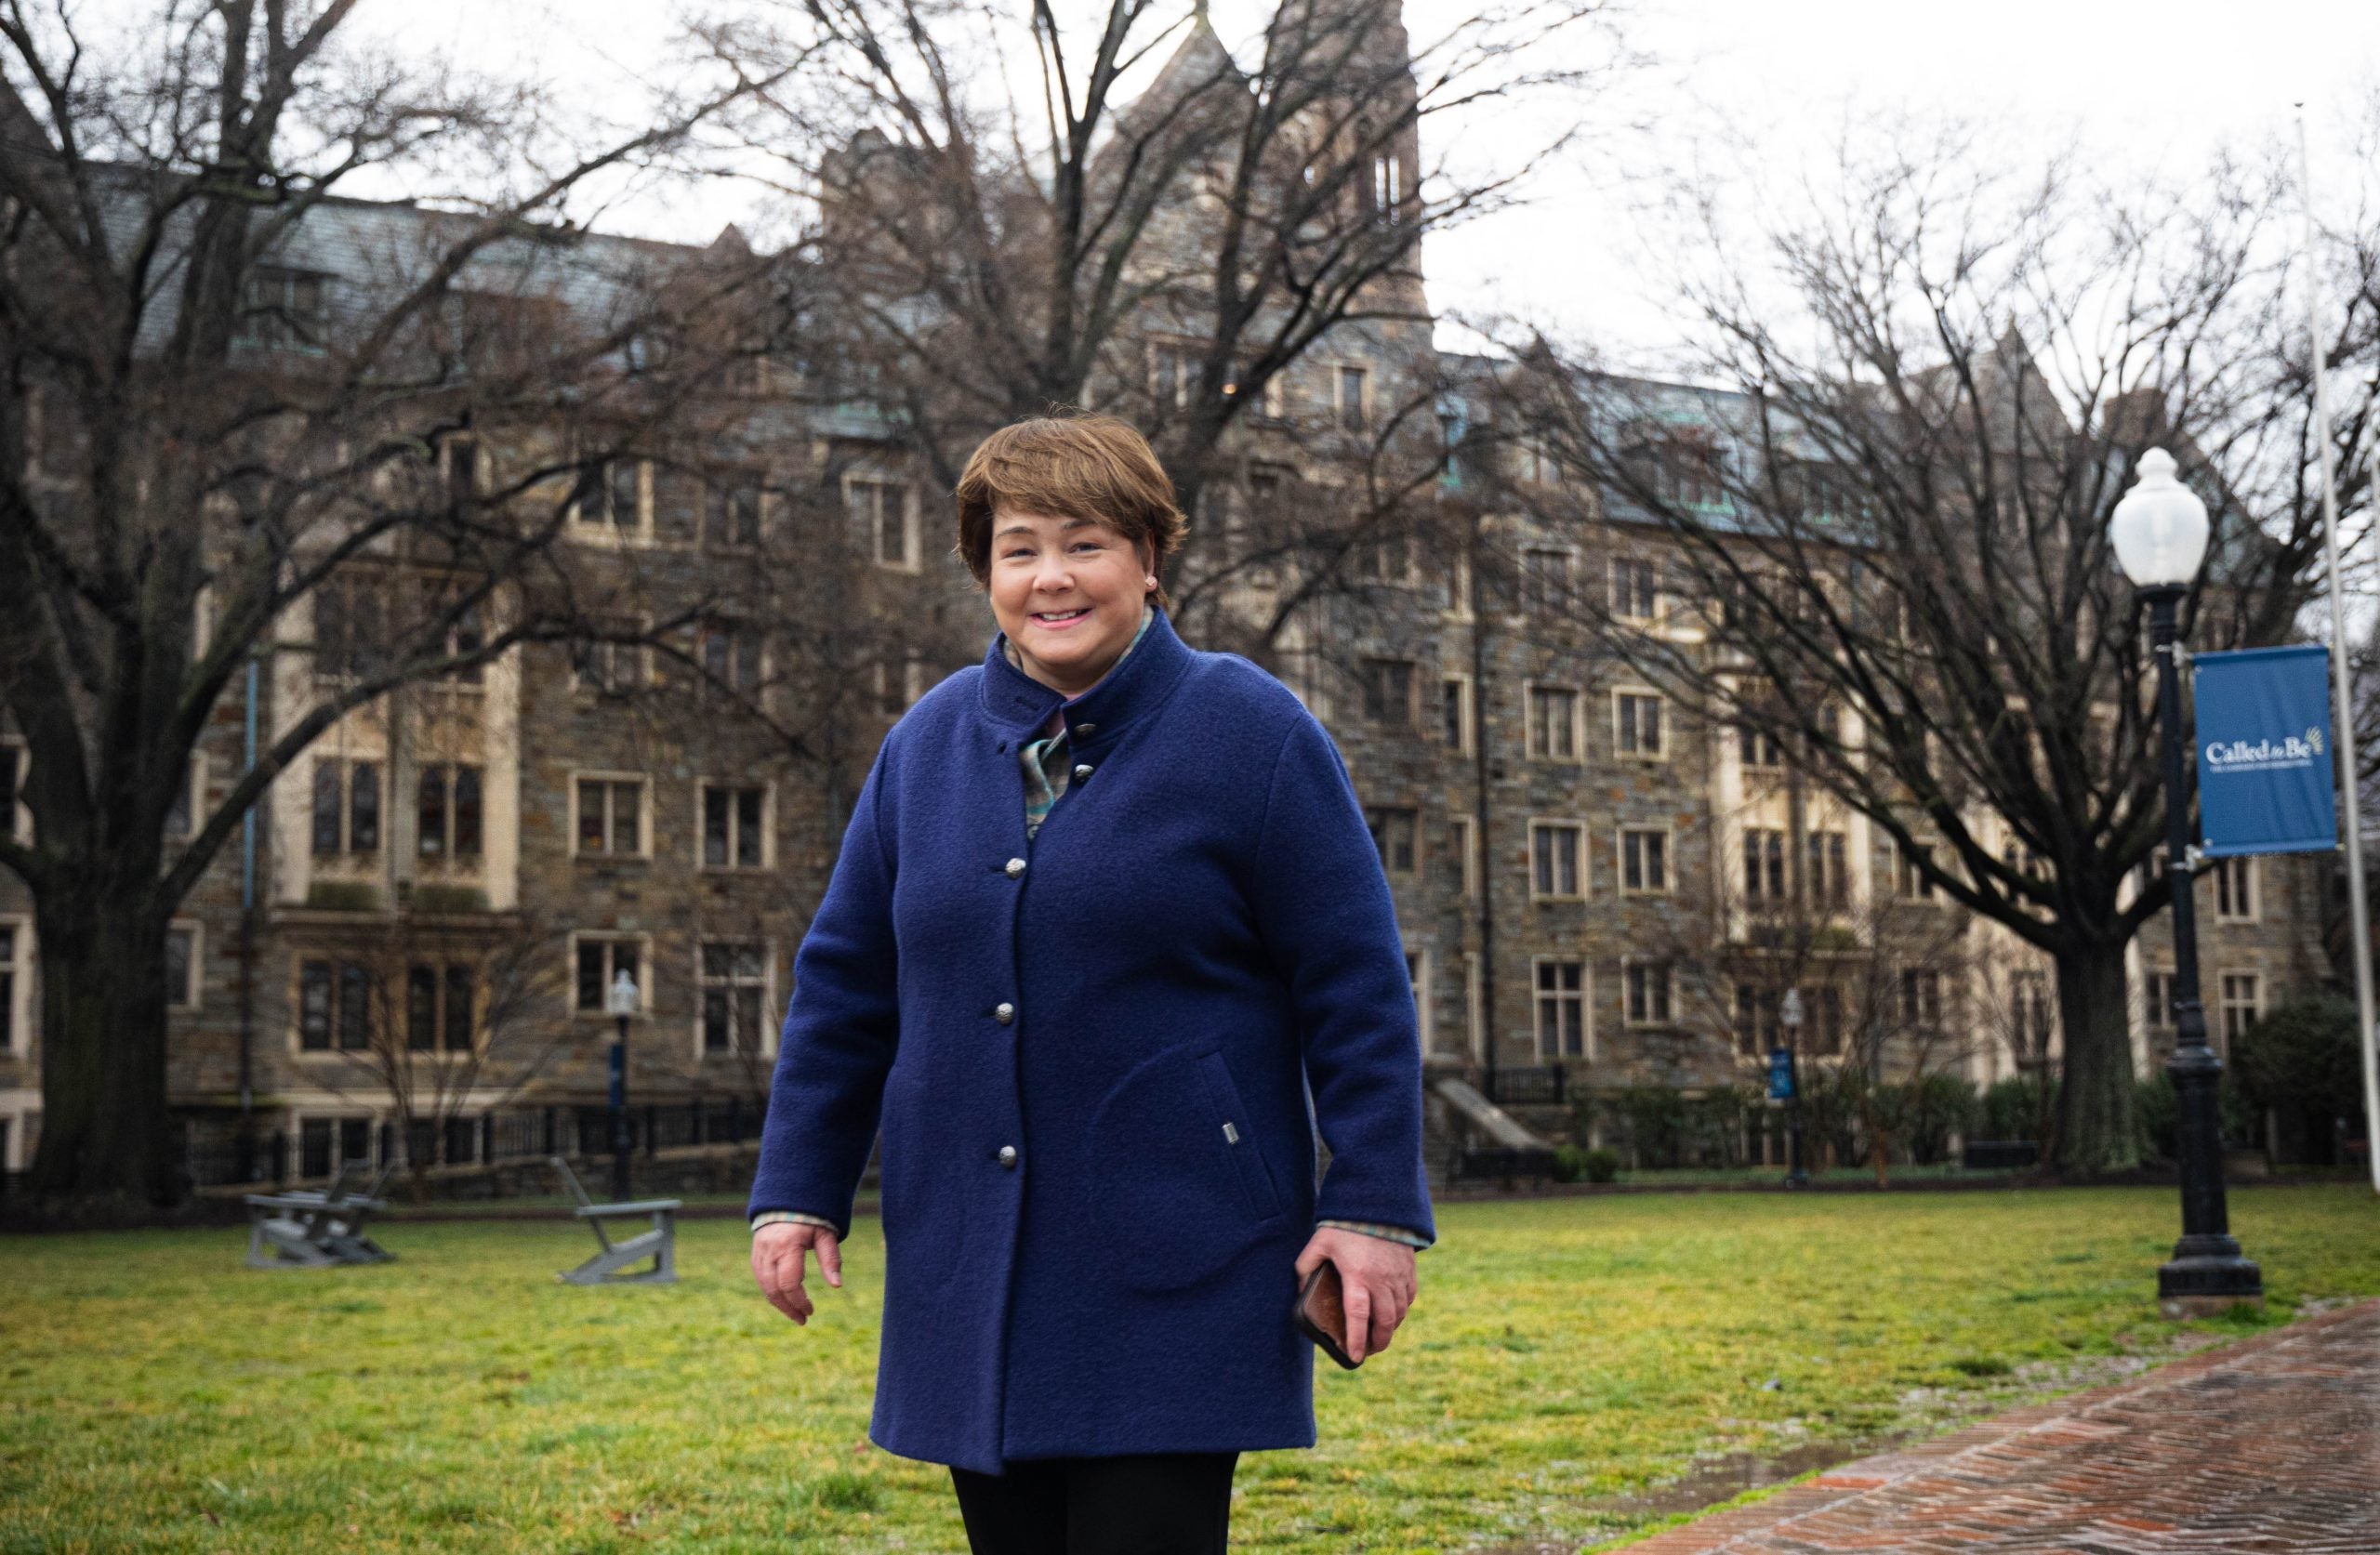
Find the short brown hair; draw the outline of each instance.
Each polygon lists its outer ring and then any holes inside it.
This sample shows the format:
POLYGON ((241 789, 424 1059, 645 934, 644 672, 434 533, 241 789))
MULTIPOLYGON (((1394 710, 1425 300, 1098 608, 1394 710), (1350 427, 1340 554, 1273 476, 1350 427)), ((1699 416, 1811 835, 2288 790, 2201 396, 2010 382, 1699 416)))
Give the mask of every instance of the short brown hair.
MULTIPOLYGON (((1032 417, 992 432, 971 455, 956 489, 959 553, 979 584, 988 586, 992 523, 999 510, 1104 521, 1131 544, 1149 546, 1153 570, 1161 580, 1166 560, 1182 542, 1187 523, 1175 503, 1173 485, 1141 432, 1117 417, 1099 414, 1032 417)), ((1161 583, 1154 597, 1160 605, 1168 604, 1161 583)))

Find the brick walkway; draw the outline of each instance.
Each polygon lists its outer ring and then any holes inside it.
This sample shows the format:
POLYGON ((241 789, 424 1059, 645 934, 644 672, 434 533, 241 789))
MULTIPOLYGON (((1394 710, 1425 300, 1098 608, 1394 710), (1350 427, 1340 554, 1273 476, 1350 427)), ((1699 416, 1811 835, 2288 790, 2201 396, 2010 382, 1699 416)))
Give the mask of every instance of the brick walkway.
POLYGON ((1841 1551, 2053 1555, 2164 1555, 2287 1551, 2294 1555, 2380 1555, 2380 1300, 2372 1300, 2174 1363, 2135 1380, 2008 1414, 1916 1448, 1856 1461, 1748 1508, 1708 1517, 1629 1548, 1628 1555, 1813 1555, 1841 1551))

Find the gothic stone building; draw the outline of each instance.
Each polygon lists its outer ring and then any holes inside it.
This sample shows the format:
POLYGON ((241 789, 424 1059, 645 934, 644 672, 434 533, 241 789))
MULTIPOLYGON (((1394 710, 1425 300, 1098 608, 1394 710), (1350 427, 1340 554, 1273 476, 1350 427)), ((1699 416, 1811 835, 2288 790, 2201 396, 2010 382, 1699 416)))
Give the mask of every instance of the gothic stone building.
MULTIPOLYGON (((458 1164, 600 1140, 611 988, 625 973, 636 991, 627 1046, 629 1097, 668 1114, 670 1142, 751 1134, 800 936, 830 868, 846 804, 886 727, 934 680, 980 657, 991 615, 947 547, 949 509, 864 395, 775 394, 764 370, 694 455, 615 460, 571 510, 563 537, 585 578, 610 581, 629 626, 739 582, 803 578, 774 608, 832 615, 810 635, 724 615, 691 624, 677 655, 619 642, 525 644, 472 675, 403 690, 343 718, 274 784, 246 838, 216 860, 172 929, 170 1083, 202 1179, 231 1176, 228 1144, 243 1116, 279 1156, 252 1169, 311 1177, 358 1154, 458 1164)), ((1524 438, 1486 439, 1492 365, 1435 349, 1420 271, 1413 268, 1379 282, 1387 302, 1298 362, 1235 432, 1232 470, 1195 514, 1182 625, 1194 644, 1250 648, 1315 709, 1344 752, 1392 883, 1432 1070, 1502 1075, 1508 1094, 1587 1096, 1650 1084, 1701 1089, 1758 1083, 1788 985, 1801 990, 1811 1060, 1837 1062, 1879 1033, 1898 1062, 1989 1080, 2045 1062, 2058 1048, 2050 969, 2008 935, 1928 897, 1864 822, 1799 781, 1783 750, 1733 729, 1700 726, 1597 652, 1568 606, 1588 590, 1609 613, 1684 635, 1698 629, 1649 526, 1633 525, 1524 438), (1384 423, 1418 403, 1429 436, 1467 450, 1360 535, 1280 537, 1283 511, 1347 487, 1384 423), (1797 920, 1805 953, 1788 965, 1763 927, 1797 920)), ((2319 863, 2234 861, 2200 883, 2211 1020, 2226 1042, 2278 1001, 2323 979, 2319 863)), ((268 736, 301 713, 318 682, 349 673, 395 573, 358 568, 301 604, 252 682, 215 709, 177 812, 181 831, 218 802, 245 761, 250 718, 268 736)), ((33 921, 19 883, 0 876, 0 1168, 22 1169, 39 1126, 33 921)), ((423 217, 407 207, 338 204, 308 221, 259 279, 284 310, 319 310, 379 236, 423 217)), ((1096 391, 1125 413, 1161 416, 1182 362, 1160 319, 1096 391)), ((2145 1074, 2171 1037, 2162 925, 2134 948, 2135 1052, 2145 1074)), ((0 823, 31 831, 18 791, 37 752, 0 727, 0 823)), ((440 452, 448 481, 484 481, 505 448, 459 438, 440 452)), ((579 249, 693 264, 704 251, 589 237, 579 249)), ((1391 151, 1382 187, 1410 191, 1418 145, 1391 151)), ((1214 67, 1212 35, 1197 28, 1172 72, 1214 67)))

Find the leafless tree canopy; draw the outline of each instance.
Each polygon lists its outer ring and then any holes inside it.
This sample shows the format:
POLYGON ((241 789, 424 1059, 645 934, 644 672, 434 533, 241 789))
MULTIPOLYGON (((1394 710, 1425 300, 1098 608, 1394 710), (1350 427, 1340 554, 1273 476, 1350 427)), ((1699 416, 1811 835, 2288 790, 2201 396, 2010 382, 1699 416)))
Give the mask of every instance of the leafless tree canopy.
POLYGON ((1311 434, 1359 472, 1334 504, 1353 529, 1374 525, 1435 455, 1417 402, 1326 404, 1311 427, 1279 402, 1280 378, 1333 329, 1366 331, 1370 349, 1430 360, 1418 256, 1422 235, 1508 200, 1532 153, 1467 178, 1421 162, 1421 123, 1588 77, 1565 36, 1606 37, 1598 0, 1535 0, 1467 17, 1417 47, 1378 6, 1290 4, 1234 54, 1205 20, 1120 0, 1082 28, 1040 7, 1016 29, 997 7, 871 0, 761 7, 700 35, 675 84, 610 108, 638 128, 611 136, 534 88, 377 57, 350 42, 355 0, 154 0, 132 26, 84 36, 75 9, 0 2, 0 350, 14 389, 0 421, 0 692, 34 758, 24 787, 35 833, 0 850, 34 895, 43 966, 44 1130, 33 1176, 44 1192, 168 1196, 158 977, 165 921, 271 784, 319 736, 406 684, 474 674, 522 642, 570 640, 671 659, 707 694, 646 710, 658 718, 747 714, 835 792, 851 781, 841 712, 853 694, 894 702, 906 660, 943 645, 835 618, 843 566, 809 543, 841 530, 840 494, 747 491, 754 389, 841 428, 836 447, 892 444, 945 487, 983 429, 1057 403, 1099 400, 1156 435, 1194 512, 1227 428, 1263 421, 1286 461, 1311 434), (657 512, 688 485, 784 519, 785 561, 706 593, 555 544, 588 515, 625 510, 628 479, 657 512), (588 233, 587 219, 640 179, 719 156, 774 168, 810 217, 791 249, 760 257, 731 234, 702 254, 588 233), (166 819, 197 739, 245 665, 311 654, 311 701, 276 714, 257 758, 183 837, 166 819))
MULTIPOLYGON (((2286 639, 2313 591, 2321 539, 2306 386, 2307 346, 2283 280, 2294 192, 2268 168, 2226 164, 2184 194, 2099 190, 2065 166, 2016 179, 1946 138, 1871 164, 1847 158, 1828 195, 1799 216, 1739 236, 1712 204, 1683 299, 1702 342, 1688 376, 1712 391, 1646 383, 1540 340, 1530 360, 1556 389, 1527 411, 1604 491, 1615 534, 1633 523, 1661 536, 1691 618, 1651 632, 1584 600, 1615 652, 1705 718, 1792 742, 1818 783, 1874 821, 1933 887, 2056 958, 2067 1048, 2061 1144, 2068 1162, 2085 1168, 2131 1165, 2130 1077, 2122 967, 2123 945, 2168 900, 2165 880, 2123 888, 2163 833, 2150 660, 2135 594, 2114 564, 2107 523, 2147 447, 2173 449, 2215 518, 2210 564, 2183 611, 2189 642, 2202 651, 2286 639)), ((2340 425, 2351 448, 2375 408, 2368 378, 2340 425)), ((2328 349, 2352 354, 2372 328, 2365 301, 2328 349)), ((2359 525, 2370 511, 2369 476, 2358 474, 2344 492, 2359 525)))
POLYGON ((714 267, 665 266, 632 244, 586 239, 572 217, 608 187, 671 152, 695 125, 773 83, 720 69, 649 103, 651 127, 602 143, 529 90, 469 86, 441 69, 410 70, 347 46, 353 0, 160 0, 134 25, 86 37, 73 8, 0 4, 0 357, 11 390, 0 411, 0 694, 35 755, 26 789, 36 840, 0 839, 0 861, 31 887, 41 926, 46 1124, 34 1177, 48 1191, 163 1195, 163 1018, 156 993, 165 920, 271 780, 321 731, 396 685, 475 668, 519 641, 583 630, 589 601, 552 539, 615 450, 637 447, 688 410, 727 358, 704 330, 755 278, 749 255, 719 254, 714 267), (315 652, 321 694, 279 728, 221 805, 169 852, 165 820, 198 733, 245 663, 286 646, 315 652), (364 178, 413 194, 412 206, 351 202, 344 192, 364 178), (337 641, 284 641, 308 617, 337 641), (298 611, 335 586, 337 610, 298 611))
POLYGON ((1392 11, 1363 3, 1283 5, 1258 37, 1228 49, 1199 12, 1113 0, 1078 25, 1041 4, 1017 27, 998 7, 901 0, 836 0, 815 7, 774 6, 715 37, 720 50, 761 71, 806 58, 809 93, 775 94, 742 121, 754 142, 784 159, 788 184, 815 193, 819 269, 832 289, 819 342, 861 392, 893 407, 917 451, 946 486, 982 432, 1019 417, 1095 399, 1155 433, 1186 499, 1194 505, 1226 428, 1263 415, 1278 379, 1329 332, 1351 325, 1409 326, 1428 348, 1418 261, 1424 234, 1496 208, 1551 146, 1519 149, 1490 174, 1467 176, 1421 160, 1421 131, 1500 99, 1580 86, 1593 72, 1568 42, 1604 28, 1598 0, 1535 0, 1462 17, 1441 36, 1408 40, 1392 11))
POLYGON ((380 923, 361 961, 319 963, 322 999, 342 996, 333 979, 354 971, 366 1004, 358 1025, 369 1036, 321 1070, 321 1083, 333 1093, 356 1096, 384 1108, 401 1140, 416 1197, 426 1196, 427 1175, 452 1127, 522 1093, 584 1042, 558 997, 563 971, 551 954, 557 929, 526 913, 461 923, 401 913, 380 923))

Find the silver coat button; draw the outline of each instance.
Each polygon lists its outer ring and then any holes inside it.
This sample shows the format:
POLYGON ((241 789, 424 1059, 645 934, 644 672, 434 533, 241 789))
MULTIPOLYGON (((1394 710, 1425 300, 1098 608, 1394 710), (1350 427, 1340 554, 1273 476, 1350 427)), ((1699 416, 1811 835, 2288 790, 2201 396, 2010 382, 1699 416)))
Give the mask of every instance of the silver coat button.
POLYGON ((1093 768, 1088 764, 1076 766, 1072 771, 1072 778, 1078 781, 1086 779, 1093 772, 1093 768))
POLYGON ((1003 1167, 1012 1169, 1016 1165, 1018 1153, 1013 1146, 1002 1146, 998 1153, 997 1159, 1003 1167))
POLYGON ((1015 1013, 1015 1008, 1012 1003, 1002 1002, 996 1007, 994 1013, 996 1021, 1002 1025, 1007 1025, 1012 1022, 1015 1013))
POLYGON ((1020 877, 1026 868, 1026 861, 1020 857, 1012 857, 1005 865, 1005 873, 1012 878, 1020 877))
POLYGON ((1097 727, 1096 723, 1087 722, 1081 722, 1073 726, 1074 732, 1083 735, 1089 735, 1094 732, 1097 727))

